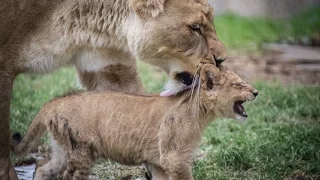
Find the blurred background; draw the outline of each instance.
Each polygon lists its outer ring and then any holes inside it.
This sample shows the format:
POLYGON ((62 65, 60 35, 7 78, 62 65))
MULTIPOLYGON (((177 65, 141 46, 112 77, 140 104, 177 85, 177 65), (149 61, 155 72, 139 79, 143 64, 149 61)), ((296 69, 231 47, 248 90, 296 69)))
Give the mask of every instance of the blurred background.
MULTIPOLYGON (((320 0, 209 0, 215 11, 215 24, 219 38, 226 45, 228 52, 228 58, 224 64, 241 75, 259 90, 259 96, 255 102, 248 103, 245 107, 250 116, 244 124, 231 119, 217 119, 205 132, 197 158, 194 163, 194 174, 196 180, 217 179, 289 179, 312 180, 320 179, 320 35, 320 0)), ((20 75, 17 79, 14 86, 13 103, 11 109, 11 127, 14 132, 18 131, 24 133, 41 106, 53 98, 71 90, 78 89, 75 69, 68 67, 47 75, 20 75)), ((111 162, 99 161, 95 167, 92 177, 100 179, 135 179, 143 174, 140 168, 130 168, 111 162)), ((166 75, 159 69, 138 61, 139 71, 145 88, 148 93, 157 93, 161 91, 167 79, 166 75)), ((47 144, 49 140, 45 139, 37 152, 46 157, 48 151, 47 144)), ((18 159, 13 157, 17 166, 24 165, 25 160, 18 159)), ((19 177, 23 179, 23 175, 19 177)))
POLYGON ((211 0, 209 1, 215 8, 216 20, 216 24, 220 39, 225 43, 229 51, 229 58, 227 64, 249 75, 254 74, 264 79, 275 80, 286 84, 290 83, 315 84, 319 85, 320 75, 319 76, 320 68, 320 38, 319 13, 320 0, 314 0, 250 0, 239 1, 235 0, 211 0), (245 68, 241 65, 246 62, 245 68), (245 56, 238 56, 241 54, 245 56))
POLYGON ((319 6, 320 2, 319 0, 280 0, 282 1, 276 0, 244 0, 240 1, 236 0, 209 0, 209 2, 214 8, 217 15, 222 14, 226 12, 231 12, 241 16, 254 17, 289 18, 293 16, 293 15, 297 15, 303 11, 307 10, 312 7, 319 6))

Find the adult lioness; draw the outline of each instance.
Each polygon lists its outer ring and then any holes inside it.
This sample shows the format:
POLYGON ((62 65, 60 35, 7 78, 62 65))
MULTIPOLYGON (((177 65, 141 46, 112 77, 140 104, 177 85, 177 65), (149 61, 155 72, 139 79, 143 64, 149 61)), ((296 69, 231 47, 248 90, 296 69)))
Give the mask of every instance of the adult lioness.
POLYGON ((136 71, 135 57, 162 68, 170 77, 168 88, 162 95, 172 95, 191 85, 191 75, 195 70, 195 66, 201 58, 219 63, 226 58, 225 48, 218 39, 212 24, 213 18, 212 10, 205 0, 0 0, 0 7, 0 179, 8 179, 8 172, 10 167, 9 154, 10 135, 9 124, 9 112, 13 81, 18 74, 26 72, 45 73, 66 65, 74 65, 77 69, 81 83, 89 90, 117 90, 127 92, 142 92, 141 83, 136 71))
POLYGON ((90 167, 95 159, 99 157, 109 158, 124 164, 130 165, 149 164, 153 175, 153 179, 169 180, 192 180, 191 166, 192 154, 200 139, 202 132, 215 117, 228 117, 243 120, 248 116, 241 104, 246 101, 251 101, 258 95, 258 91, 241 79, 238 75, 223 67, 217 67, 207 63, 201 68, 199 82, 193 90, 189 90, 174 97, 167 97, 134 95, 112 92, 90 92, 59 98, 45 105, 33 121, 23 139, 18 138, 12 149, 14 153, 21 154, 26 153, 34 143, 40 140, 43 133, 47 130, 53 140, 53 155, 50 162, 37 169, 35 180, 53 179, 64 170, 63 179, 88 179, 90 167))

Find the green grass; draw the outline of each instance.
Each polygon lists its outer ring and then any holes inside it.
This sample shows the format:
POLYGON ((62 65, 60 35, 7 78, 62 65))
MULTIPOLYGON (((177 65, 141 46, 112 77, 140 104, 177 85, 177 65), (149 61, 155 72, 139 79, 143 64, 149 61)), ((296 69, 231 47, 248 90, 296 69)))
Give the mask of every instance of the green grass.
MULTIPOLYGON (((206 155, 203 160, 198 160, 194 165, 194 175, 197 180, 216 179, 285 179, 290 177, 310 179, 320 179, 320 87, 314 87, 294 86, 284 87, 278 84, 272 84, 264 82, 255 82, 255 87, 261 92, 256 101, 245 105, 250 118, 244 123, 240 123, 234 120, 226 119, 219 119, 211 124, 205 132, 201 146, 206 155)), ((311 11, 299 17, 295 21, 289 20, 285 23, 262 19, 253 19, 237 17, 233 15, 226 15, 216 18, 215 22, 220 39, 229 47, 240 51, 258 50, 262 43, 268 41, 275 41, 285 36, 301 36, 308 35, 319 29, 319 11, 311 11)), ((76 75, 74 70, 70 68, 65 68, 47 75, 20 75, 15 82, 11 111, 11 128, 13 132, 18 131, 24 133, 28 125, 42 106, 51 99, 72 89, 76 89, 76 75)), ((167 79, 164 73, 155 68, 143 63, 138 63, 140 73, 145 89, 149 92, 160 92, 167 79)), ((100 162, 94 169, 96 174, 104 180, 110 174, 117 179, 126 173, 115 172, 120 166, 100 162)))
POLYGON ((311 36, 316 33, 320 33, 320 8, 314 8, 314 9, 306 11, 295 17, 290 19, 275 20, 262 18, 249 18, 236 16, 232 14, 227 14, 215 17, 215 25, 217 30, 218 36, 222 42, 226 45, 227 49, 231 49, 243 52, 260 50, 262 44, 267 42, 271 42, 278 41, 283 39, 293 41, 297 39, 306 38, 311 36))

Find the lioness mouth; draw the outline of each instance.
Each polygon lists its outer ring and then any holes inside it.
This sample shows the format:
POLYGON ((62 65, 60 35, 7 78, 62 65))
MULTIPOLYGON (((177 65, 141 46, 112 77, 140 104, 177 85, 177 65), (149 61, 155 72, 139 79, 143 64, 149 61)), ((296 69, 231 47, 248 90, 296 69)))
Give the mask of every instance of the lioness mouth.
POLYGON ((242 105, 243 102, 244 104, 244 101, 236 101, 233 106, 233 108, 236 114, 237 114, 243 117, 248 117, 247 112, 246 114, 245 109, 242 105))
MULTIPOLYGON (((166 84, 165 89, 164 91, 160 93, 160 96, 173 96, 179 93, 193 88, 194 86, 195 88, 198 84, 199 78, 193 78, 193 76, 190 76, 191 80, 188 80, 188 83, 181 83, 175 84, 177 83, 172 84, 172 81, 170 81, 166 84)), ((179 82, 181 82, 180 80, 179 82)))

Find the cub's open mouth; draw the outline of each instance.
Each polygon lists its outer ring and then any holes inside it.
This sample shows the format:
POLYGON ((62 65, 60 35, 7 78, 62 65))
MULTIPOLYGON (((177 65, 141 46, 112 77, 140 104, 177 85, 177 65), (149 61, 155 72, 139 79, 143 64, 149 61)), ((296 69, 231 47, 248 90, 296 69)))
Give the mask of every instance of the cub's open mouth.
POLYGON ((246 117, 244 118, 248 117, 247 112, 246 114, 245 109, 242 105, 243 102, 244 104, 244 101, 236 101, 233 106, 234 112, 242 117, 246 117))

